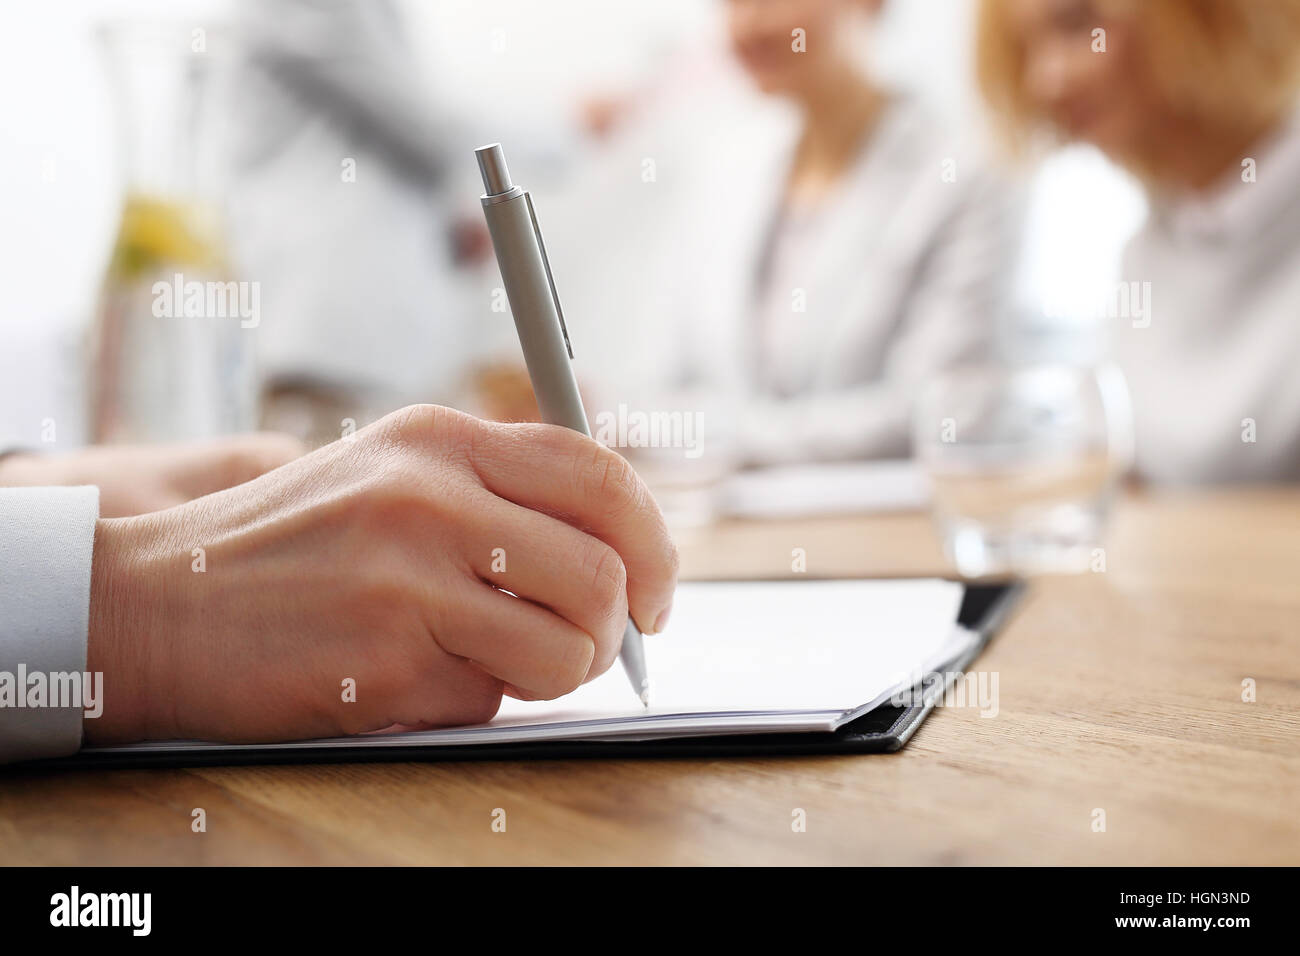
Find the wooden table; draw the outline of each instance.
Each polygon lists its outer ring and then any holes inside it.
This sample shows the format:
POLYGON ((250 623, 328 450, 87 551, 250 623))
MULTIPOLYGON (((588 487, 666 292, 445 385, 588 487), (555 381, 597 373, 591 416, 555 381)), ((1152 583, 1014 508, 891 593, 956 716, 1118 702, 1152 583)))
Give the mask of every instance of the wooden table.
MULTIPOLYGON (((1125 500, 1116 515, 1104 572, 1035 580, 1020 611, 976 666, 999 674, 998 716, 985 719, 976 709, 939 708, 901 754, 842 757, 301 766, 56 773, 22 769, 0 772, 0 862, 73 864, 460 863, 939 863, 1300 864, 1300 490, 1266 489, 1125 500), (191 810, 206 810, 207 833, 191 833, 191 810), (506 833, 491 830, 493 809, 507 810, 506 833), (807 832, 792 831, 794 809, 807 811, 807 832), (1246 679, 1254 680, 1255 702, 1241 699, 1246 679), (1094 830, 1097 809, 1105 812, 1105 832, 1094 830)), ((945 569, 933 535, 922 515, 890 515, 720 526, 683 537, 684 572, 694 577, 789 573, 791 548, 805 548, 809 574, 924 574, 945 569)))

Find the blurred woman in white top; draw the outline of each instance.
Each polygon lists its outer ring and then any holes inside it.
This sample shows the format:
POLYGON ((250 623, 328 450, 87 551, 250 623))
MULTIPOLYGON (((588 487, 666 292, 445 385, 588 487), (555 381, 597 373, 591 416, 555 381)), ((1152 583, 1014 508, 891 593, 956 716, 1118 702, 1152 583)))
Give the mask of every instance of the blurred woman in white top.
POLYGON ((696 248, 694 280, 681 278, 677 318, 685 331, 676 383, 724 402, 705 430, 727 430, 736 465, 904 457, 909 451, 909 401, 917 386, 937 369, 982 355, 1006 306, 1019 232, 1018 203, 982 162, 978 141, 948 128, 914 98, 881 86, 862 70, 860 42, 880 0, 726 0, 731 49, 771 111, 770 123, 747 125, 740 116, 720 111, 718 125, 695 170, 711 163, 710 196, 695 209, 682 248, 696 248))
POLYGON ((1111 326, 1115 352, 1133 392, 1138 473, 1153 481, 1178 483, 1300 479, 1300 117, 1295 104, 1300 78, 1300 0, 985 0, 980 16, 977 60, 982 89, 1019 146, 1042 130, 1095 145, 1142 180, 1150 202, 1149 219, 1126 248, 1122 280, 1150 285, 1147 312, 1139 322, 1122 317, 1111 326))

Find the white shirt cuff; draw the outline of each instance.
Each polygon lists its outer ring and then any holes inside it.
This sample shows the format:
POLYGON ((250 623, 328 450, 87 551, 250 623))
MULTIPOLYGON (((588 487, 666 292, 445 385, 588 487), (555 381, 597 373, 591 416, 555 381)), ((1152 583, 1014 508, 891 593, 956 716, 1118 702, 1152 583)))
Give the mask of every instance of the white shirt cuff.
POLYGON ((88 692, 100 693, 101 681, 85 687, 92 554, 99 503, 98 487, 63 488, 0 488, 0 763, 75 753, 81 746, 83 716, 92 699, 88 692))

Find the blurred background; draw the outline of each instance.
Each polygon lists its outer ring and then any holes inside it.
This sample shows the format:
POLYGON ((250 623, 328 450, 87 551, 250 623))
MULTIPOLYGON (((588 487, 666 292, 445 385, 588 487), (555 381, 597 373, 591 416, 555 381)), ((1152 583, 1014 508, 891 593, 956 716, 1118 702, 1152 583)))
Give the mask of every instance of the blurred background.
MULTIPOLYGON (((87 436, 82 356, 120 227, 130 171, 122 149, 131 123, 157 123, 159 140, 190 137, 188 122, 177 115, 133 116, 118 89, 151 38, 121 37, 118 49, 107 48, 104 31, 154 23, 175 29, 180 51, 211 68, 203 122, 215 125, 208 154, 225 151, 217 195, 225 207, 224 243, 237 277, 261 283, 262 322, 250 331, 263 387, 303 382, 365 391, 353 419, 411 401, 464 402, 466 383, 477 367, 516 348, 508 314, 493 310, 496 267, 481 234, 474 146, 500 140, 518 179, 534 193, 584 382, 652 379, 677 343, 667 332, 674 280, 693 264, 685 249, 709 245, 698 210, 721 186, 716 140, 743 154, 733 119, 766 108, 727 52, 724 2, 685 0, 611 4, 593 0, 404 0, 373 4, 207 0, 59 0, 11 5, 0 44, 0 175, 5 227, 0 232, 4 396, 8 431, 35 442, 45 419, 57 420, 61 444, 87 436), (258 51, 304 76, 235 81, 215 75, 258 51), (367 113, 387 130, 358 129, 353 121, 367 113), (342 180, 346 157, 356 159, 355 181, 342 180), (196 29, 205 32, 203 51, 190 50, 196 29), (310 77, 312 57, 328 65, 310 77)), ((1141 193, 1088 148, 1073 148, 1034 174, 1019 295, 1022 316, 1049 349, 1090 349, 1088 282, 1104 283, 1115 276, 1121 244, 1142 217, 1141 193), (1077 309, 1062 298, 1061 288, 1079 288, 1077 309)), ((866 44, 874 73, 928 100, 954 124, 982 123, 970 74, 972 5, 962 0, 909 0, 887 4, 866 44)), ((172 64, 155 82, 185 83, 184 64, 172 64)), ((764 127, 756 121, 743 134, 761 141, 764 127)))
POLYGON ((969 574, 1034 565, 1080 567, 1120 480, 1131 471, 1163 483, 1293 479, 1300 464, 1300 406, 1286 369, 1297 350, 1288 260, 1300 247, 1278 212, 1296 206, 1286 171, 1300 167, 1294 94, 1300 71, 1300 5, 1294 0, 1163 0, 1149 5, 1119 0, 671 0, 615 4, 590 0, 59 0, 12 5, 0 43, 0 335, 0 437, 7 446, 64 451, 86 443, 164 442, 270 428, 322 445, 412 401, 449 404, 502 421, 536 415, 480 205, 474 147, 499 141, 537 208, 596 438, 629 454, 679 526, 733 516, 933 506, 951 555, 969 574), (1042 135, 1016 160, 997 133, 1015 124, 1042 135), (1127 364, 1109 362, 1117 331, 1129 336, 1127 364), (1257 442, 1257 415, 1275 415, 1257 442))

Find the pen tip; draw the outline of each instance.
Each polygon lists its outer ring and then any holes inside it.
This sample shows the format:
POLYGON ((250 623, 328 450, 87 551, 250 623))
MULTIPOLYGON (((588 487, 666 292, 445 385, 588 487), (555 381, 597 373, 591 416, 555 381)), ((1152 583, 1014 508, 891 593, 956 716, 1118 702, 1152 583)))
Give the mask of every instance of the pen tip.
POLYGON ((648 709, 650 705, 650 689, 648 685, 641 690, 639 697, 644 707, 648 709))

